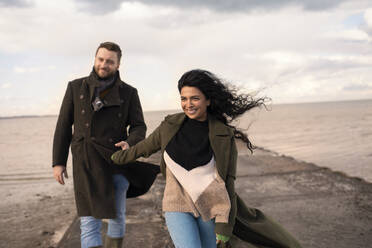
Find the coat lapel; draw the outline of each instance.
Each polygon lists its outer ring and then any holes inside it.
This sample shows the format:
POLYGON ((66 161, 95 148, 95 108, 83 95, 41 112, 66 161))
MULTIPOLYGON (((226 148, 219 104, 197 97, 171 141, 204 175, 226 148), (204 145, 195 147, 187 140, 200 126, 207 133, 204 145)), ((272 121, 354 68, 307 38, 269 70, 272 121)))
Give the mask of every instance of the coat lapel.
POLYGON ((98 82, 96 80, 92 80, 92 76, 89 76, 87 79, 87 83, 89 87, 89 98, 91 103, 93 100, 94 95, 95 91, 95 88, 99 86, 98 82))
POLYGON ((87 82, 87 79, 83 79, 82 84, 80 88, 79 98, 80 100, 79 105, 82 106, 89 106, 88 108, 84 108, 84 111, 87 112, 91 113, 93 111, 90 102, 91 104, 90 92, 90 88, 91 88, 87 82))
POLYGON ((231 143, 232 133, 229 127, 224 124, 220 121, 219 121, 213 116, 209 115, 209 137, 211 146, 215 157, 217 170, 222 179, 226 179, 231 150, 231 143))
POLYGON ((164 153, 165 148, 172 138, 178 131, 180 128, 186 117, 184 113, 181 113, 171 116, 167 119, 166 120, 167 126, 168 124, 166 132, 163 132, 162 141, 162 149, 164 153))
POLYGON ((121 82, 119 78, 118 78, 113 86, 103 98, 104 99, 102 99, 107 107, 110 106, 120 106, 120 101, 119 86, 121 82))

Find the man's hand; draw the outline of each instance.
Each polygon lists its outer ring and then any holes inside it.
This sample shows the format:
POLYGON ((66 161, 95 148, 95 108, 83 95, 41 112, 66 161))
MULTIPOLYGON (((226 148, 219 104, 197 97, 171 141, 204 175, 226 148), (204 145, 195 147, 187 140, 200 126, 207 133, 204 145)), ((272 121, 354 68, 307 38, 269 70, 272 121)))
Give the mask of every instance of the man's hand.
POLYGON ((64 179, 64 177, 68 178, 67 169, 66 171, 66 166, 59 165, 55 165, 53 168, 53 173, 54 177, 58 183, 59 182, 62 186, 63 185, 65 184, 64 179))
POLYGON ((116 147, 121 147, 122 150, 125 150, 129 148, 130 147, 128 143, 124 141, 121 141, 115 144, 116 147))

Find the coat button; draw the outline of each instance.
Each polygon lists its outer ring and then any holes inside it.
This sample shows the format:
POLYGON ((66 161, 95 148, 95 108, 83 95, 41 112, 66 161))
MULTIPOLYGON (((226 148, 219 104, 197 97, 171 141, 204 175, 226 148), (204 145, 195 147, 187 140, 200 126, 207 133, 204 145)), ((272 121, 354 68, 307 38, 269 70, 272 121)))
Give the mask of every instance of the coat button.
POLYGON ((109 142, 112 143, 113 143, 113 139, 111 138, 109 138, 109 142))
POLYGON ((120 99, 120 103, 123 104, 124 102, 124 100, 122 99, 120 99))
POLYGON ((89 123, 86 123, 85 125, 88 129, 90 125, 89 124, 89 123))
POLYGON ((95 137, 91 137, 91 140, 94 141, 97 139, 95 137))
POLYGON ((84 95, 82 93, 80 96, 80 99, 83 99, 84 97, 84 95))
POLYGON ((119 87, 122 88, 123 88, 123 87, 122 83, 119 87))
POLYGON ((118 117, 121 118, 122 117, 122 113, 118 113, 118 117))
POLYGON ((105 104, 109 103, 105 100, 102 102, 105 104))
POLYGON ((83 108, 81 111, 81 114, 85 115, 83 114, 85 114, 85 110, 83 108))

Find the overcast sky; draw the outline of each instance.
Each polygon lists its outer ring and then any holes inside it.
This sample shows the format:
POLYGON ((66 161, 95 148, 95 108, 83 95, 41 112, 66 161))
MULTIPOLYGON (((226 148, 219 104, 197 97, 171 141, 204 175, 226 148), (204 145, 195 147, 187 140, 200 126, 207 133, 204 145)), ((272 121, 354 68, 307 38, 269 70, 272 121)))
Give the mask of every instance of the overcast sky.
POLYGON ((92 69, 95 50, 101 41, 114 41, 121 46, 123 53, 120 70, 122 79, 137 88, 145 111, 179 108, 179 98, 176 83, 184 71, 196 68, 206 69, 250 92, 256 92, 271 97, 274 103, 287 103, 367 99, 372 99, 372 4, 370 0, 227 0, 161 0, 157 1, 145 0, 93 0, 0 0, 0 116, 57 114, 68 82, 76 78, 88 75, 92 69))

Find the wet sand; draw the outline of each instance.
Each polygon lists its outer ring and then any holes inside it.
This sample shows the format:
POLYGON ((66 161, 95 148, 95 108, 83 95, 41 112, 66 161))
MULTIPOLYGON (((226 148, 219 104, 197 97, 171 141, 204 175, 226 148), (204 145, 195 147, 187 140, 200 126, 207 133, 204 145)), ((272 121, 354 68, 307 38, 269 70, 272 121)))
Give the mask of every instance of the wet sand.
POLYGON ((58 186, 51 176, 52 172, 50 167, 49 176, 44 178, 35 175, 35 177, 16 175, 17 181, 8 176, 0 176, 0 200, 0 248, 47 247, 55 247, 60 240, 76 214, 72 185, 72 179, 68 179, 66 186, 58 186))

